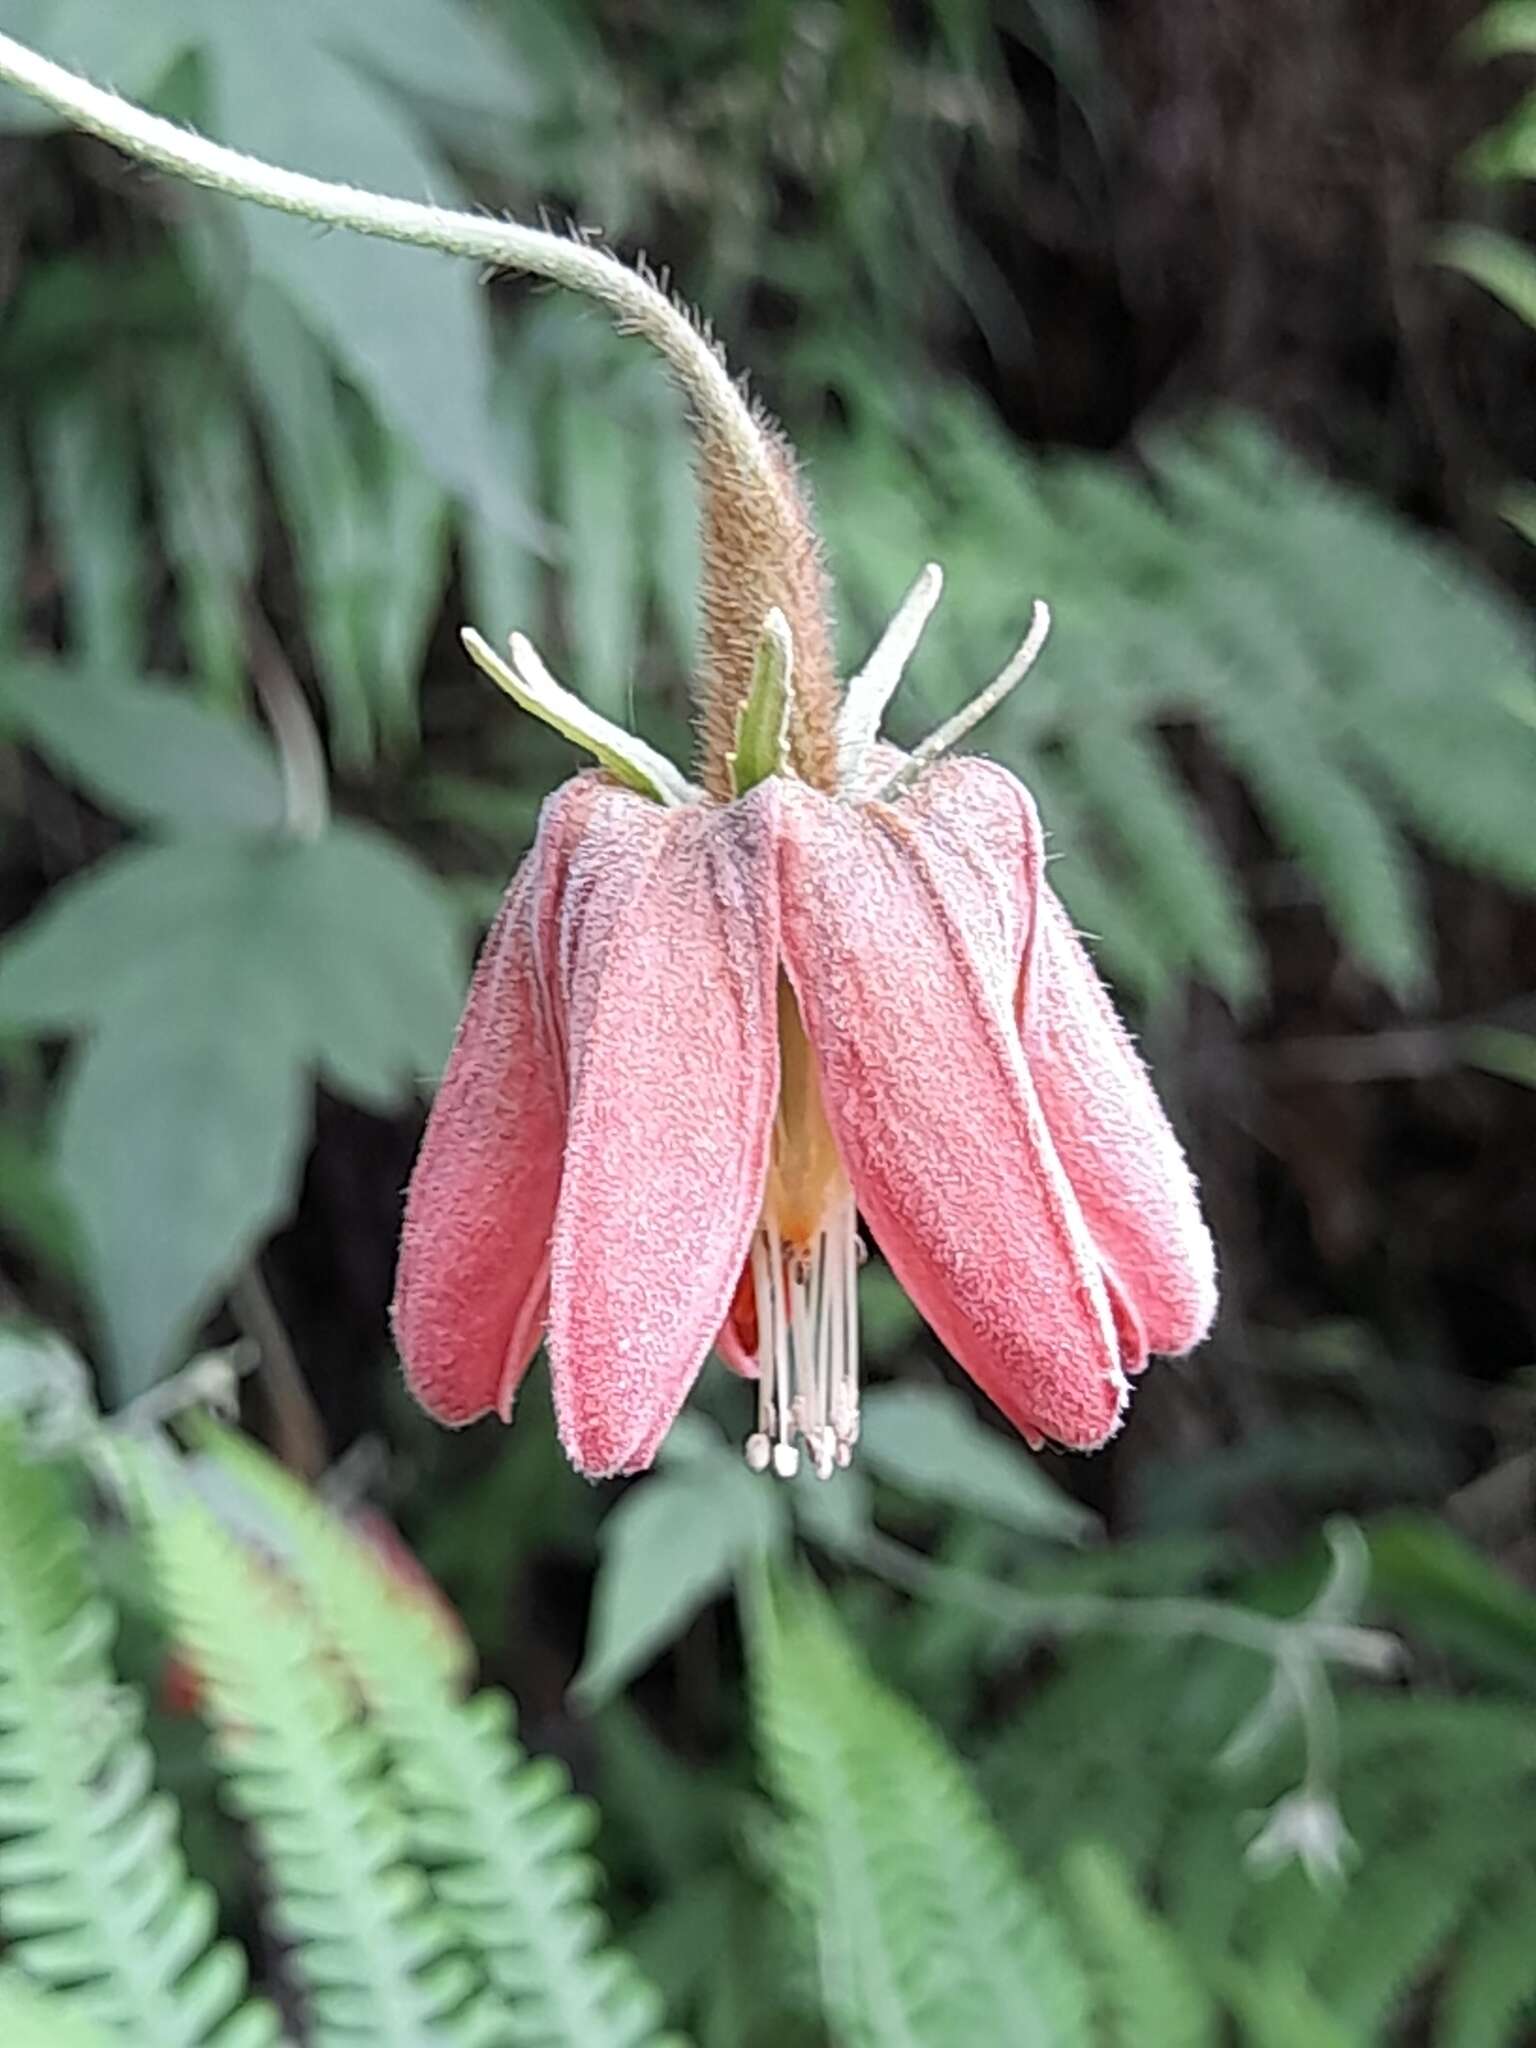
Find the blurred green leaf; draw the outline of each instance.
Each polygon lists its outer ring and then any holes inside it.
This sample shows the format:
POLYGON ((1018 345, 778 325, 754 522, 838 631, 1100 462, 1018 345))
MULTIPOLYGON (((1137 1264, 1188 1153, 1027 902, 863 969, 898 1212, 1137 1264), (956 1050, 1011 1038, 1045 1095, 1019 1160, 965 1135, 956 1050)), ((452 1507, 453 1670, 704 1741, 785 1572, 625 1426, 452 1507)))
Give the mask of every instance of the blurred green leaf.
POLYGON ((564 534, 564 605, 576 693, 615 722, 631 725, 639 645, 643 505, 637 448, 623 421, 593 402, 592 391, 575 382, 559 386, 555 408, 556 508, 564 534))
POLYGON ((1368 1527, 1373 1594, 1401 1626, 1436 1643, 1486 1674, 1536 1692, 1536 1598, 1495 1566, 1454 1530, 1425 1516, 1403 1515, 1385 1517, 1368 1527))
POLYGON ((1050 1541, 1080 1543, 1096 1528, 1096 1517, 1057 1489, 1037 1468, 1021 1444, 1007 1440, 978 1421, 963 1397, 937 1387, 877 1387, 864 1397, 858 1456, 876 1475, 914 1495, 989 1516, 1026 1535, 1050 1541))
POLYGON ((486 9, 452 0, 374 0, 361 15, 350 0, 311 0, 311 32, 333 45, 366 72, 378 75, 407 96, 436 98, 459 114, 478 112, 505 126, 534 112, 542 95, 538 81, 515 63, 512 52, 493 26, 486 9))
POLYGON ((268 746, 231 717, 198 703, 184 687, 71 662, 34 659, 0 665, 0 728, 36 747, 66 780, 77 782, 103 807, 136 823, 182 832, 277 830, 284 818, 282 779, 268 746))
POLYGON ((1499 514, 1533 546, 1536 546, 1536 490, 1528 487, 1515 487, 1502 493, 1498 502, 1499 514))
POLYGON ((1499 1027, 1479 1025, 1466 1027, 1457 1034, 1457 1044, 1462 1057, 1468 1064, 1528 1087, 1536 1087, 1536 1034, 1499 1027))
POLYGON ((214 1291, 291 1210, 308 1122, 308 1084, 284 1034, 282 992, 256 980, 233 986, 219 976, 200 983, 184 973, 116 1006, 71 1067, 62 1105, 59 1136, 59 1176, 78 1216, 89 1253, 92 1284, 110 1337, 115 1398, 124 1403, 153 1382, 186 1328, 214 1291))
POLYGON ((18 1418, 33 1426, 29 1434, 63 1443, 94 1419, 91 1379, 85 1363, 71 1345, 58 1334, 39 1325, 0 1320, 0 1418, 18 1418))
POLYGON ((363 490, 355 468, 349 424, 332 366, 321 348, 276 290, 258 282, 244 291, 237 335, 258 409, 278 503, 291 531, 307 626, 328 703, 332 754, 346 766, 360 766, 372 756, 376 725, 361 598, 366 582, 363 490))
POLYGON ((1063 1860, 1062 1880, 1104 1987, 1110 2022, 1102 2038, 1117 2048, 1216 2048, 1219 2021, 1216 2008, 1177 1942, 1141 1899, 1123 1863, 1100 1843, 1080 1842, 1070 1846, 1063 1860))
POLYGON ((782 1537, 786 1509, 774 1483, 750 1472, 701 1419, 693 1417, 694 1437, 684 1436, 660 1471, 634 1485, 605 1518, 600 1533, 601 1554, 585 1656, 571 1687, 573 1694, 585 1707, 601 1706, 677 1638, 703 1606, 729 1589, 739 1568, 769 1551, 782 1537))
POLYGON ((1439 260, 1467 274, 1505 304, 1528 325, 1536 328, 1536 255, 1523 244, 1497 230, 1465 224, 1446 231, 1436 247, 1439 260))
POLYGON ((0 1224, 47 1270, 70 1281, 78 1277, 79 1257, 78 1235, 68 1205, 59 1186, 54 1165, 36 1144, 16 1130, 0 1126, 0 1224))
MULTIPOLYGON (((493 647, 503 650, 513 630, 537 639, 542 621, 541 553, 545 544, 540 535, 512 536, 471 507, 463 522, 462 539, 469 619, 493 647)), ((504 457, 516 474, 533 482, 538 473, 535 410, 528 367, 520 353, 503 348, 493 372, 491 407, 504 457)))
POLYGON ((1536 95, 1532 95, 1519 104, 1503 124, 1480 138, 1464 159, 1466 169, 1473 175, 1491 181, 1536 178, 1536 95))
POLYGON ((10 421, 0 416, 0 655, 19 637, 25 617, 26 603, 25 579, 27 563, 27 506, 19 443, 10 421))
POLYGON ((1506 54, 1536 54, 1536 0, 1497 0, 1480 13, 1461 39, 1460 48, 1470 57, 1492 58, 1506 54))
POLYGON ((1536 1967, 1532 1955, 1531 1932, 1536 1925, 1536 1865, 1535 1861, 1516 1872, 1508 1890, 1481 1901, 1450 1960, 1438 2005, 1435 2040, 1439 2048, 1511 2048, 1527 2039, 1536 2001, 1536 1967))
POLYGON ((700 507, 690 438, 681 402, 669 388, 658 402, 658 430, 647 460, 639 528, 650 544, 653 587, 660 615, 671 642, 672 654, 685 675, 693 676, 699 656, 700 507))
POLYGON ((71 651, 107 670, 133 674, 141 667, 146 607, 146 560, 137 509, 137 456, 135 432, 121 396, 110 387, 85 384, 62 393, 35 412, 31 436, 46 525, 54 549, 67 574, 66 614, 71 651))
POLYGON ((149 464, 179 599, 183 638, 193 674, 226 703, 240 703, 246 664, 246 607, 259 562, 257 483, 245 416, 221 375, 210 375, 207 367, 168 354, 150 397, 149 464))
MULTIPOLYGON (((97 0, 0 0, 0 25, 10 35, 58 62, 131 98, 145 99, 191 38, 190 23, 152 1, 129 9, 103 8, 97 0)), ((63 125, 51 108, 0 85, 0 128, 47 131, 63 125)))
POLYGON ((37 1031, 90 1029, 96 1035, 72 1065, 62 1104, 60 1175, 82 1224, 122 1392, 145 1385, 172 1352, 194 1314, 289 1208, 308 1121, 309 1075, 316 1068, 345 1095, 382 1108, 437 1072, 446 1055, 462 985, 458 936, 440 893, 409 857, 379 836, 341 824, 316 841, 180 843, 118 856, 63 890, 0 953, 0 1022, 37 1031))
POLYGON ((25 1977, 19 1969, 0 1967, 0 2034, 9 2048, 112 2048, 113 2036, 98 2024, 78 2002, 63 1993, 44 1991, 25 1977))
POLYGON ((1246 2048, 1362 2048, 1361 2037, 1320 2001, 1296 1965, 1274 1958, 1258 1968, 1231 1967, 1221 1973, 1221 1981, 1244 2028, 1242 2039, 1246 2048))
MULTIPOLYGON (((486 437, 491 358, 486 304, 472 265, 452 257, 346 234, 318 236, 308 224, 254 208, 216 202, 227 233, 242 240, 258 273, 275 285, 376 406, 386 425, 406 438, 439 479, 514 533, 526 524, 525 498, 486 437)), ((208 128, 218 139, 283 166, 413 199, 452 204, 462 198, 454 175, 425 144, 397 92, 356 67, 358 32, 347 26, 348 55, 338 54, 338 10, 299 0, 274 0, 260 11, 191 9, 202 53, 208 128)), ((382 46, 394 67, 402 61, 401 29, 423 50, 435 40, 427 14, 413 26, 396 7, 393 39, 382 46)), ((183 11, 188 0, 155 0, 155 4, 183 11)))

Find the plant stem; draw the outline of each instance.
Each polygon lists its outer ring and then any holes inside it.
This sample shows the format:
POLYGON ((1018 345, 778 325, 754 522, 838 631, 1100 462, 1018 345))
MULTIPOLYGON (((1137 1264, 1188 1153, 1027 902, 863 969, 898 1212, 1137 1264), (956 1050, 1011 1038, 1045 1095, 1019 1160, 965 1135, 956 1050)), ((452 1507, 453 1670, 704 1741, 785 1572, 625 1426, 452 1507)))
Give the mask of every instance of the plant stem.
POLYGON ((1100 1632, 1155 1636, 1201 1636, 1243 1648, 1274 1660, 1294 1651, 1303 1636, 1316 1652, 1363 1670, 1379 1672, 1390 1668, 1397 1655, 1396 1640, 1382 1631, 1305 1616, 1278 1618, 1216 1600, 1184 1596, 1127 1598, 1106 1594, 1032 1595, 932 1560, 894 1540, 875 1533, 863 1538, 851 1555, 881 1576, 914 1592, 939 1592, 1001 1622, 1063 1633, 1100 1632))
POLYGON ((704 428, 778 501, 784 493, 759 418, 728 371, 721 350, 702 326, 651 279, 602 249, 542 229, 372 192, 281 168, 215 143, 122 100, 0 33, 0 77, 63 115, 71 123, 140 160, 212 190, 306 219, 380 238, 461 255, 495 267, 525 271, 597 300, 615 315, 621 330, 637 333, 658 349, 689 397, 704 428))

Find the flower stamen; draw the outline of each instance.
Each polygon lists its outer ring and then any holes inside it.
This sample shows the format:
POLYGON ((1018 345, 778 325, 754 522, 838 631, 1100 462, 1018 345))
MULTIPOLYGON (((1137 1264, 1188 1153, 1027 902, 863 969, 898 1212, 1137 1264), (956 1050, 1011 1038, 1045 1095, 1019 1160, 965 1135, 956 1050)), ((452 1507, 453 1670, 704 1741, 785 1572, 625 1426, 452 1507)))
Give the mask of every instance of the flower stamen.
POLYGON ((849 1463, 858 1434, 857 1276, 862 1257, 854 1199, 826 1119, 816 1067, 792 989, 782 978, 779 989, 780 1088, 766 1196, 749 1258, 758 1334, 758 1427, 745 1446, 751 1469, 793 1477, 804 1451, 823 1480, 849 1463))
POLYGON ((857 1280, 861 1254, 852 1191, 844 1191, 807 1248, 785 1243, 773 1219, 766 1215, 752 1246, 751 1267, 759 1337, 758 1425, 745 1447, 748 1466, 788 1479, 798 1471, 803 1451, 821 1480, 849 1464, 859 1435, 858 1384, 857 1280))

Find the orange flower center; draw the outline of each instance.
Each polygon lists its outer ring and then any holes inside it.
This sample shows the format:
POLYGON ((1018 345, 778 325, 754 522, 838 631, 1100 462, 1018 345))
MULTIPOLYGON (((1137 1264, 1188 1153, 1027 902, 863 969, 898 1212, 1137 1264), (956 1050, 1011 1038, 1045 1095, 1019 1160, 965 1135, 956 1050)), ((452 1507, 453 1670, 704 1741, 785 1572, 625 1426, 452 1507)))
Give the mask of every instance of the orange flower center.
POLYGON ((816 1067, 792 989, 781 975, 778 992, 781 1080, 763 1210, 750 1254, 751 1315, 742 1301, 734 1312, 738 1332, 751 1327, 759 1367, 757 1428, 745 1445, 751 1468, 791 1478, 799 1466, 802 1444, 822 1479, 849 1462, 858 1433, 857 1360, 857 1276, 860 1254, 853 1196, 826 1117, 816 1067))

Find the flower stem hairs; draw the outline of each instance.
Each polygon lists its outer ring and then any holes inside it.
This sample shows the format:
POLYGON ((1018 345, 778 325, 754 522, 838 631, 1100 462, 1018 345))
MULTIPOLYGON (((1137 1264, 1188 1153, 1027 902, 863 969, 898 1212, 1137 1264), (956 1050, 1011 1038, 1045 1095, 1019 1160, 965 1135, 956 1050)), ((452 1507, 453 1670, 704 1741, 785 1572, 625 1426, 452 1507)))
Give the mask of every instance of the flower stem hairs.
POLYGON ((664 357, 692 409, 701 503, 703 632, 693 777, 563 689, 520 635, 505 660, 471 631, 468 653, 513 699, 585 749, 596 764, 553 792, 485 943, 408 1193, 392 1319, 408 1379, 423 1405, 448 1424, 511 1412, 538 1345, 546 1345, 562 1441, 577 1468, 598 1477, 648 1466, 711 1349, 758 1387, 748 1464, 788 1477, 806 1460, 824 1478, 849 1462, 859 1435, 857 1290, 864 1224, 937 1337, 1030 1443, 1095 1448, 1114 1433, 1149 1352, 1184 1352, 1205 1335, 1216 1306, 1214 1257, 1189 1170, 1148 1078, 1044 873, 1041 826, 1027 790, 1000 765, 948 750, 1025 675, 1050 623, 1039 603, 1020 651, 977 699, 909 757, 880 742, 879 722, 942 587, 937 567, 924 568, 862 670, 844 683, 835 672, 826 568, 789 443, 732 378, 711 335, 648 276, 581 240, 341 186, 264 164, 149 115, 0 35, 0 75, 89 131, 180 177, 306 218, 530 272, 597 300, 664 357))

